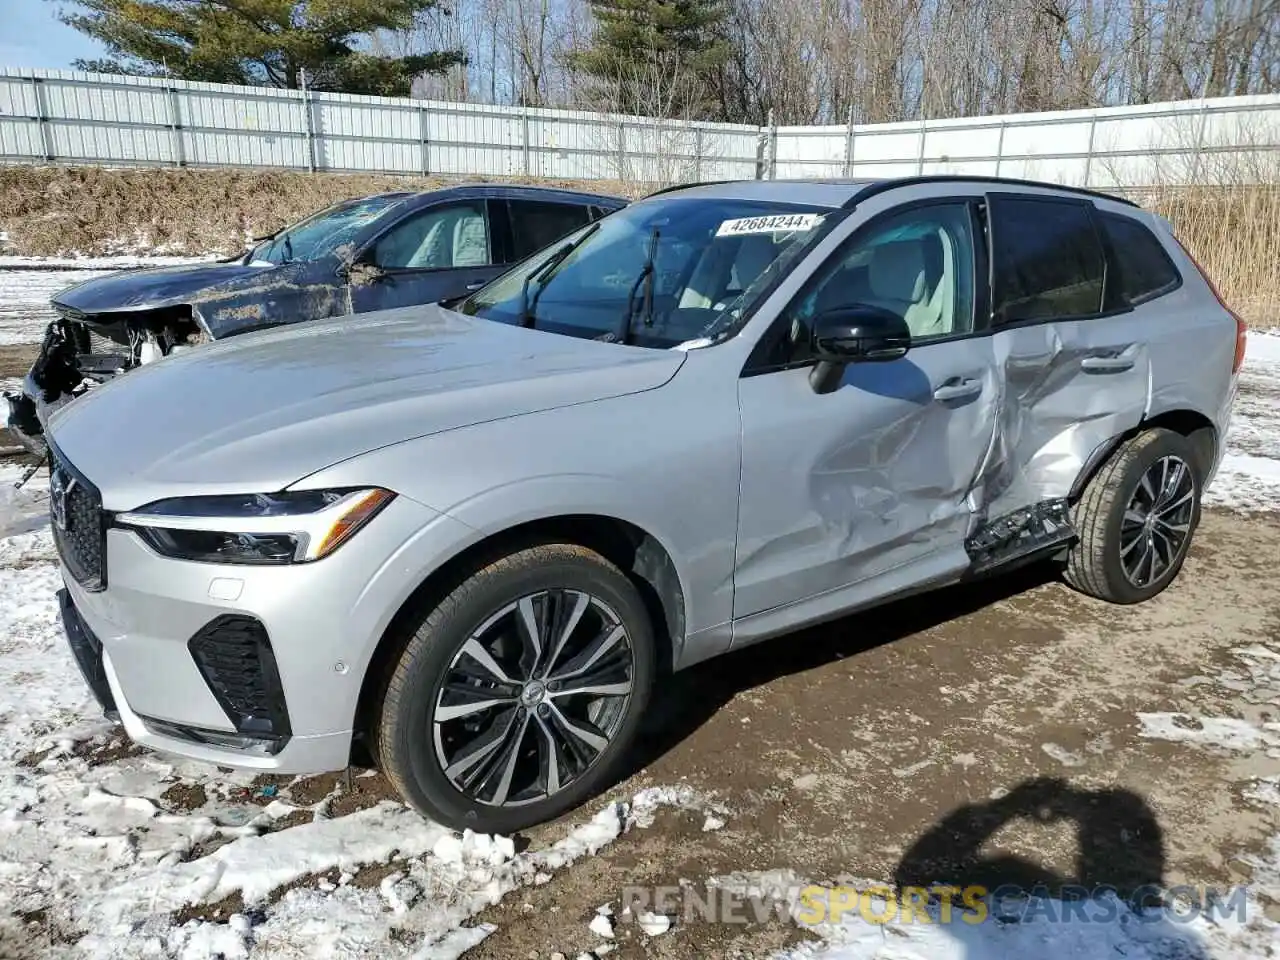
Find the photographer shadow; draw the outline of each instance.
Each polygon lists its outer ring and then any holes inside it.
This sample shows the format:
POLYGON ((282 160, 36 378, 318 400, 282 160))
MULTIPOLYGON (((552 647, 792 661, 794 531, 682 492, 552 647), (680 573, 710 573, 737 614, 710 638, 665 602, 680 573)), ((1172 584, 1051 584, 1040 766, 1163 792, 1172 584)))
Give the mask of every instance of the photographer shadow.
POLYGON ((894 881, 900 895, 908 888, 928 890, 940 885, 967 890, 978 886, 987 892, 989 913, 981 924, 959 918, 940 926, 964 946, 966 960, 1005 960, 1017 941, 1041 944, 1034 952, 1038 960, 1086 956, 1145 955, 1158 944, 1155 955, 1183 960, 1209 960, 1209 954, 1194 929, 1167 910, 1158 909, 1163 902, 1165 861, 1163 834, 1153 810, 1140 795, 1120 788, 1094 791, 1078 789, 1059 779, 1027 780, 999 799, 962 806, 940 821, 909 848, 895 870, 894 881), (983 853, 983 849, 999 829, 1018 820, 1046 825, 1068 821, 1076 826, 1077 846, 1074 874, 1068 876, 1012 853, 983 853))

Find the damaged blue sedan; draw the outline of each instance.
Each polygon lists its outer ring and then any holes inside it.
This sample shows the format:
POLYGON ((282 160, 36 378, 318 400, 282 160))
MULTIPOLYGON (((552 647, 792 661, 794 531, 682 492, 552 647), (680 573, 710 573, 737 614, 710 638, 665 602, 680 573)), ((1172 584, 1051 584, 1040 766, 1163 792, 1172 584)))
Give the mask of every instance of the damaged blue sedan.
POLYGON ((134 368, 203 343, 269 327, 398 307, 457 300, 475 291, 519 261, 577 229, 626 205, 623 198, 558 189, 504 185, 463 185, 426 193, 397 192, 344 201, 259 241, 242 255, 220 261, 183 266, 122 271, 63 289, 50 301, 57 315, 46 331, 41 353, 25 379, 22 392, 8 392, 9 427, 32 452, 44 453, 43 424, 48 413, 92 388, 134 368))

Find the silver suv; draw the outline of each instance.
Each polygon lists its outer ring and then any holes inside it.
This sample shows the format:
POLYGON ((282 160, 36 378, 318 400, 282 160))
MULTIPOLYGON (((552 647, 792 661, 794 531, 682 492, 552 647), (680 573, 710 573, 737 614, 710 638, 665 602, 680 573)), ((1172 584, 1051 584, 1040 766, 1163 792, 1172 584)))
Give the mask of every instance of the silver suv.
POLYGON ((1161 219, 1121 200, 1060 187, 999 180, 930 177, 876 182, 736 182, 666 190, 583 228, 450 309, 415 307, 245 336, 149 365, 65 408, 50 421, 53 525, 67 584, 59 599, 70 645, 93 691, 137 743, 213 763, 284 773, 331 771, 370 756, 416 809, 445 824, 506 833, 560 813, 610 782, 654 686, 669 671, 885 600, 1038 559, 1058 558, 1073 587, 1115 603, 1143 601, 1167 587, 1183 562, 1222 446, 1243 353, 1244 330, 1161 219))

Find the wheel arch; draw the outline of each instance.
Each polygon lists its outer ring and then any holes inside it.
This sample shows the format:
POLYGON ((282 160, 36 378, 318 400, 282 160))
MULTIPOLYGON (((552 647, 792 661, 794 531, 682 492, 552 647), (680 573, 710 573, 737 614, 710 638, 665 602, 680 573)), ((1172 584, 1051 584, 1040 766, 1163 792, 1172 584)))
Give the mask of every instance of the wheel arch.
POLYGON ((1202 477, 1207 476, 1216 462, 1219 443, 1219 432, 1213 421, 1207 416, 1197 411, 1185 408, 1166 411, 1143 420, 1132 428, 1099 445, 1085 462, 1069 493, 1069 499, 1074 502, 1079 498, 1085 487, 1116 449, 1130 438, 1151 429, 1164 428, 1187 438, 1193 445, 1202 477))
POLYGON ((399 655, 408 641, 412 623, 424 611, 440 601, 475 570, 504 555, 542 543, 572 543, 596 551, 621 569, 638 588, 654 627, 659 672, 671 672, 685 633, 685 592, 670 552, 655 535, 629 521, 603 514, 585 513, 549 516, 515 523, 473 542, 427 573, 395 612, 378 641, 363 676, 354 719, 353 757, 363 761, 371 759, 364 743, 399 655))

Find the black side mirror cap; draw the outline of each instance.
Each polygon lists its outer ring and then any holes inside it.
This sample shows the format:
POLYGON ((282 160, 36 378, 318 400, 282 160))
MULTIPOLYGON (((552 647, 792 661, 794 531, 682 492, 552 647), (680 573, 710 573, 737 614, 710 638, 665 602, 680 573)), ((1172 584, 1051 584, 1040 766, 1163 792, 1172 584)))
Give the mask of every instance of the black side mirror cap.
POLYGON ((910 331, 903 317, 887 309, 868 305, 856 305, 823 312, 814 318, 811 329, 811 349, 818 362, 811 372, 810 381, 816 393, 830 392, 837 387, 845 366, 850 363, 894 361, 905 356, 911 345, 910 331))

